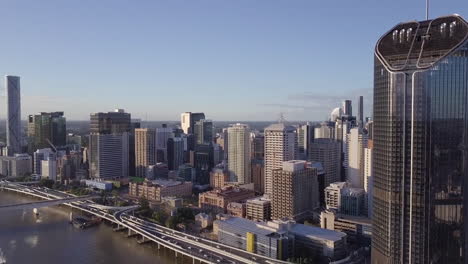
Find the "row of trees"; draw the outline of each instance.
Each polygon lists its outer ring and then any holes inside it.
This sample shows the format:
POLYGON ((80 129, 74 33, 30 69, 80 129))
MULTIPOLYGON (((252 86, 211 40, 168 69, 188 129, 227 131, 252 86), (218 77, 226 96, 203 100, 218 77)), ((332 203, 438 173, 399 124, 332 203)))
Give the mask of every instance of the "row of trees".
POLYGON ((160 209, 156 210, 152 210, 149 205, 149 203, 145 198, 140 198, 139 202, 140 206, 139 211, 138 209, 137 214, 143 217, 148 218, 161 225, 163 225, 169 228, 174 229, 180 224, 187 224, 194 221, 195 217, 193 211, 189 208, 178 208, 173 215, 168 215, 165 211, 160 209))

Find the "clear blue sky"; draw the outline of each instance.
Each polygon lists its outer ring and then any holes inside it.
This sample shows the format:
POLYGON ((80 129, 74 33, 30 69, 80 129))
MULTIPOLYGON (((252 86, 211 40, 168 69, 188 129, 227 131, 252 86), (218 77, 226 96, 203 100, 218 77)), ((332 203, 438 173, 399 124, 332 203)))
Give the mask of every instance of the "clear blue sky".
MULTIPOLYGON (((12 74, 22 76, 22 116, 41 111, 64 110, 68 119, 88 120, 90 112, 107 111, 119 107, 132 113, 132 117, 153 120, 178 120, 181 111, 204 111, 207 117, 216 120, 275 120, 282 111, 287 120, 322 120, 343 99, 352 99, 354 104, 358 95, 365 95, 367 112, 370 113, 372 91, 373 51, 376 40, 398 22, 424 19, 424 0, 329 0, 325 1, 265 0, 105 0, 5 0, 0 3, 0 75, 12 74)), ((468 17, 468 0, 432 0, 430 17, 456 13, 468 17)))

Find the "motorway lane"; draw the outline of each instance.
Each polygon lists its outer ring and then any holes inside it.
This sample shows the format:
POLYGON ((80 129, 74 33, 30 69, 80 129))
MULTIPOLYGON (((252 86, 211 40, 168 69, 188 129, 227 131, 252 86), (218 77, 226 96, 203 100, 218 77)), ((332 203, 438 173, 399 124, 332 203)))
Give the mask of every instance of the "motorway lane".
MULTIPOLYGON (((135 217, 124 214, 128 210, 118 212, 114 215, 110 214, 103 210, 87 206, 84 201, 70 203, 88 211, 90 211, 98 216, 109 218, 118 223, 119 222, 132 225, 132 227, 140 229, 157 237, 164 241, 164 239, 171 239, 178 244, 170 243, 181 250, 181 248, 189 254, 196 255, 201 258, 208 259, 215 263, 227 263, 231 264, 240 262, 245 263, 261 263, 266 264, 287 263, 285 262, 271 259, 235 248, 212 241, 182 233, 135 217), (227 257, 232 254, 235 257, 227 257), (238 261, 239 257, 242 261, 238 261)), ((27 190, 31 193, 42 196, 51 196, 55 198, 62 198, 77 197, 72 195, 46 188, 18 185, 14 185, 16 189, 27 190)), ((13 187, 10 183, 8 187, 13 187)))
MULTIPOLYGON (((169 246, 173 246, 178 248, 180 250, 186 251, 188 255, 195 255, 210 262, 215 263, 223 263, 227 264, 242 263, 253 263, 252 261, 246 260, 238 261, 240 260, 224 255, 228 252, 222 252, 214 253, 213 250, 215 248, 208 248, 204 245, 200 245, 196 246, 194 241, 187 240, 181 237, 177 237, 172 234, 162 231, 130 219, 130 216, 123 215, 123 212, 120 212, 115 215, 116 219, 127 225, 131 226, 133 228, 140 231, 145 231, 141 233, 147 233, 156 238, 164 243, 169 243, 169 246)), ((144 220, 138 219, 142 222, 144 220)), ((240 257, 234 256, 238 258, 240 257)))
POLYGON ((177 236, 181 239, 184 239, 191 243, 199 243, 203 244, 203 246, 212 248, 217 251, 222 251, 225 253, 231 253, 241 257, 251 262, 258 263, 272 264, 273 263, 288 263, 286 262, 277 260, 273 260, 269 258, 255 254, 236 248, 232 247, 213 241, 207 240, 203 238, 197 237, 187 234, 176 231, 157 224, 140 219, 136 217, 123 215, 124 219, 128 221, 129 220, 144 227, 150 227, 154 230, 158 232, 163 233, 167 235, 177 236))

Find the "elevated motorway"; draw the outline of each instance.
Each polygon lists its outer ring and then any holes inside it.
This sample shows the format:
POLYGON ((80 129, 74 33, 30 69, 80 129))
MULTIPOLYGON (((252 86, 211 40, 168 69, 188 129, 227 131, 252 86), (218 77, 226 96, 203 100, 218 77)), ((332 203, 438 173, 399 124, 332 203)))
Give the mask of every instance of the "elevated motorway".
POLYGON ((194 263, 196 259, 202 263, 239 264, 251 264, 255 263, 268 264, 286 264, 287 262, 266 257, 252 253, 216 242, 173 230, 157 224, 129 215, 127 214, 139 206, 124 207, 126 208, 111 207, 99 205, 91 201, 92 196, 84 197, 78 197, 65 193, 53 190, 42 188, 13 184, 7 184, 0 182, 0 188, 4 188, 9 190, 26 194, 45 199, 49 202, 54 202, 51 200, 68 200, 64 205, 89 213, 113 223, 117 225, 119 229, 127 229, 129 234, 136 234, 141 237, 141 241, 151 241, 157 244, 158 248, 163 247, 173 250, 177 256, 186 256, 191 258, 194 263))
POLYGON ((19 204, 5 205, 0 206, 0 213, 2 213, 6 211, 17 210, 31 210, 35 208, 39 208, 59 205, 62 204, 74 202, 81 201, 89 200, 99 198, 99 196, 84 196, 82 197, 75 197, 59 199, 53 199, 49 200, 26 203, 19 204))

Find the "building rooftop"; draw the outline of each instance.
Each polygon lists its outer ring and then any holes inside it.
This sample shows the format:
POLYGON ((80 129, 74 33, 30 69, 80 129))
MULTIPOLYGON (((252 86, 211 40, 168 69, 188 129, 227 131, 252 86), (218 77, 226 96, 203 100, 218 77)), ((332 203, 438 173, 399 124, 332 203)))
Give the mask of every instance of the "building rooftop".
POLYGON ((338 218, 343 220, 347 220, 351 222, 367 225, 372 225, 372 220, 369 218, 362 216, 355 216, 342 214, 338 214, 338 218))
POLYGON ((238 188, 230 186, 219 189, 209 191, 201 194, 208 195, 225 197, 234 196, 238 194, 250 193, 254 193, 254 191, 252 190, 242 188, 238 188))
POLYGON ((251 199, 249 199, 245 202, 250 203, 260 204, 262 205, 266 203, 271 203, 271 200, 267 198, 264 196, 259 196, 251 199))
POLYGON ((348 183, 346 182, 333 182, 335 183, 331 183, 328 187, 325 188, 336 188, 340 189, 344 188, 348 186, 348 183))
POLYGON ((324 229, 317 227, 299 224, 295 224, 291 226, 291 230, 293 233, 319 240, 323 240, 338 241, 342 239, 347 235, 345 233, 332 230, 324 229))
POLYGON ((352 196, 363 195, 365 193, 364 189, 359 188, 347 187, 342 189, 341 194, 347 196, 352 196))
POLYGON ((292 126, 286 125, 283 123, 279 123, 277 124, 272 124, 264 129, 264 131, 295 131, 295 128, 292 126))
POLYGON ((284 171, 293 172, 305 169, 306 167, 307 161, 303 160, 291 160, 287 161, 284 161, 282 165, 282 170, 284 171))
POLYGON ((347 237, 345 233, 331 230, 323 229, 318 227, 308 226, 302 224, 298 224, 293 221, 279 221, 261 222, 257 222, 237 217, 230 217, 224 220, 219 220, 235 226, 238 228, 246 230, 246 232, 250 232, 261 235, 268 236, 275 236, 287 233, 288 231, 299 235, 308 237, 317 240, 340 241, 343 237, 347 237))
POLYGON ((156 184, 162 187, 170 187, 182 184, 183 183, 179 181, 167 180, 158 179, 151 182, 154 184, 156 184))
POLYGON ((323 166, 321 162, 313 161, 312 162, 311 160, 309 168, 310 167, 318 169, 317 170, 317 175, 321 175, 326 173, 325 172, 323 166))

